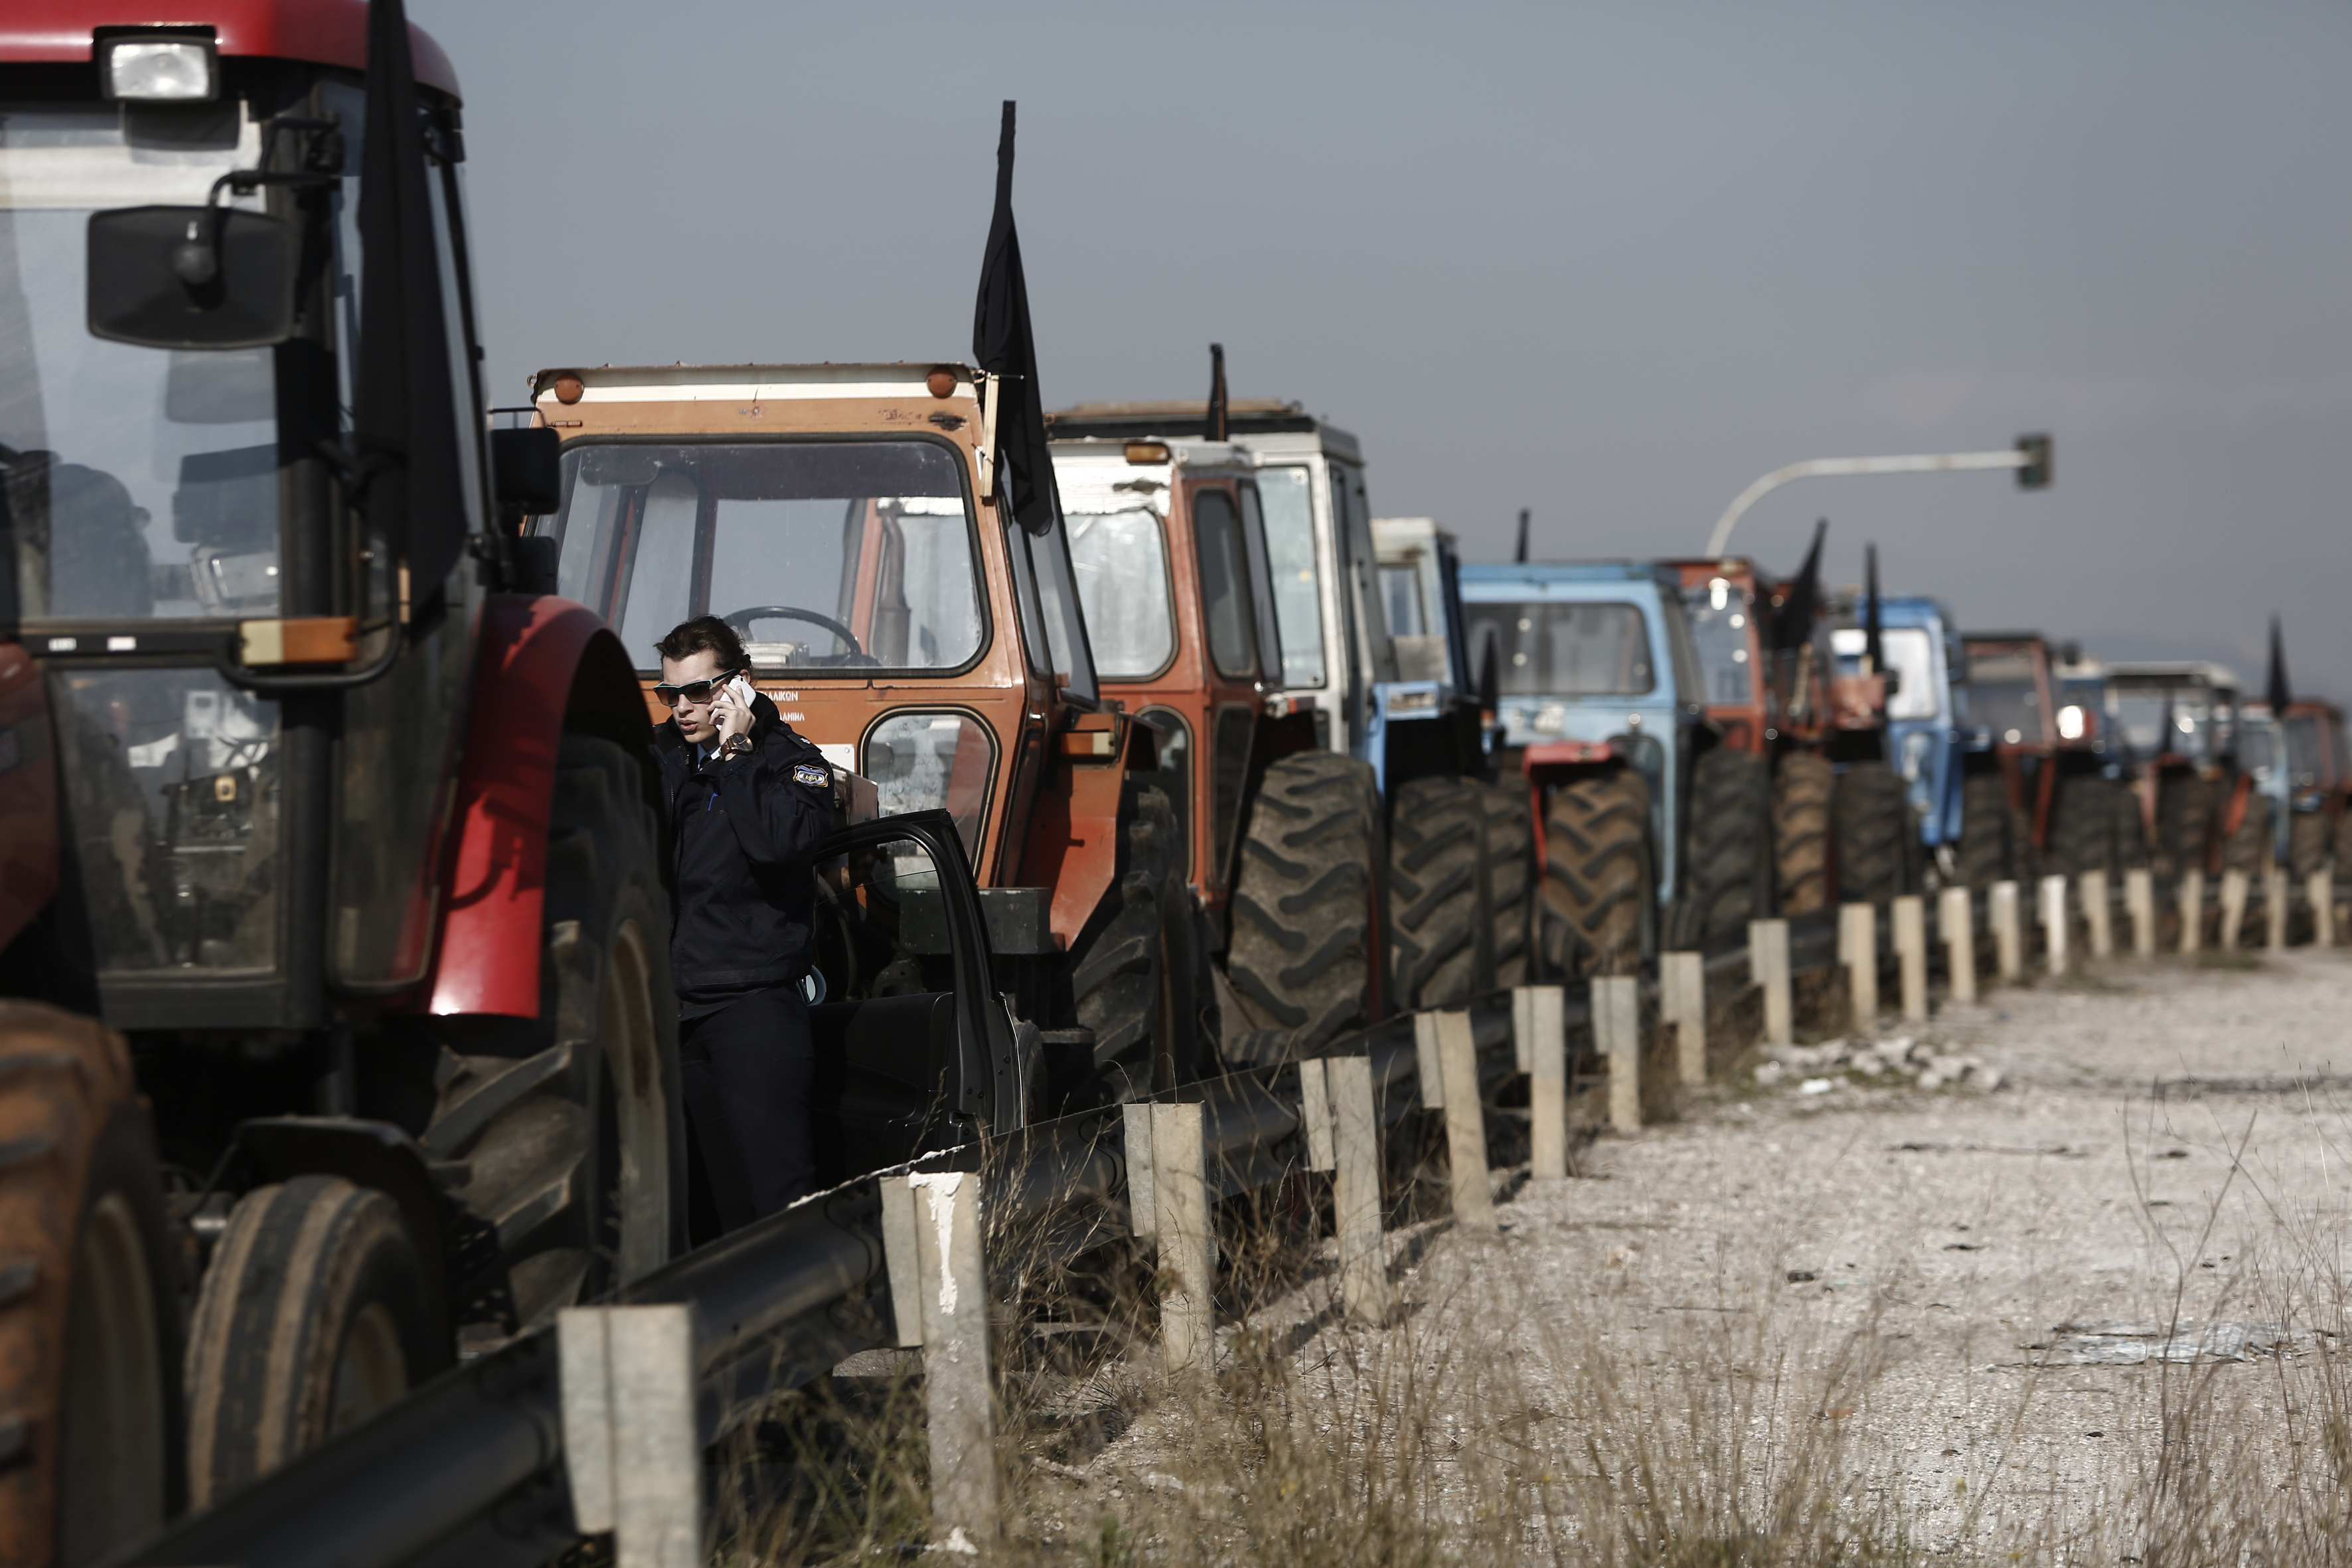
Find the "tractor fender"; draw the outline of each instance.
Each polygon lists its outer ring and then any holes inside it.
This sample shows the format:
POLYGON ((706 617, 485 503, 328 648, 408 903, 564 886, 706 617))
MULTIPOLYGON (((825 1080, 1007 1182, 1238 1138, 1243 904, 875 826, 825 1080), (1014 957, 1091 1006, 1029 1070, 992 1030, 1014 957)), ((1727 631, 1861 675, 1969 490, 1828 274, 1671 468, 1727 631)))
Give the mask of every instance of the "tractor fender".
POLYGON ((455 831, 442 885, 438 959, 426 1010, 433 1015, 465 1014, 537 1017, 541 1010, 546 853, 555 771, 563 730, 585 725, 640 742, 652 794, 651 730, 634 668, 614 632, 583 605, 551 596, 493 595, 482 609, 467 742, 454 803, 455 831))

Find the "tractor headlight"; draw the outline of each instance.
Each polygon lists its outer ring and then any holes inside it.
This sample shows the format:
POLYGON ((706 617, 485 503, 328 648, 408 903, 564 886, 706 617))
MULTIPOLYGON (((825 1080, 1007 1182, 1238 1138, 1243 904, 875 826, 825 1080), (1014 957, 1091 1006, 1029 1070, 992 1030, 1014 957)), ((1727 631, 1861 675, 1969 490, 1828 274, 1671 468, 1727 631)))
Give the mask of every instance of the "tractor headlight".
POLYGON ((2056 717, 2056 728, 2061 738, 2069 741, 2079 740, 2084 736, 2085 725, 2084 710, 2078 705, 2067 705, 2060 710, 2056 717))
POLYGON ((210 41, 192 38, 119 37, 99 40, 98 51, 103 93, 108 100, 190 102, 211 100, 218 92, 218 73, 215 46, 210 41))

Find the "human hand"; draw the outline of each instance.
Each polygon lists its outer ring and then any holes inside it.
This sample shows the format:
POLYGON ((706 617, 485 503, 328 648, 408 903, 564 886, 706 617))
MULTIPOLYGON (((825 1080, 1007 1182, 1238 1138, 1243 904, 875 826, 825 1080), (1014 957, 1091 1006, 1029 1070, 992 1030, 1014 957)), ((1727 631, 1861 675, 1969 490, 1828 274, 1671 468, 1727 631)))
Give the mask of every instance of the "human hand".
POLYGON ((755 694, 748 682, 739 676, 727 682, 713 698, 711 719, 719 732, 719 742, 721 748, 737 736, 747 735, 754 721, 751 706, 755 694))

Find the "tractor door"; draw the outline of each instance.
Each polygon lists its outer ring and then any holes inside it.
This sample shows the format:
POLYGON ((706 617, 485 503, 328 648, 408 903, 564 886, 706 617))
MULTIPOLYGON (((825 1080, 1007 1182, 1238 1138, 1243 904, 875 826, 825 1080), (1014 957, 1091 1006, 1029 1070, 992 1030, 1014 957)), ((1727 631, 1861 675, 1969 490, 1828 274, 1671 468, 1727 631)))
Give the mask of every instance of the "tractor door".
POLYGON ((1265 553, 1255 486, 1237 489, 1230 479, 1191 484, 1187 498, 1199 591, 1208 706, 1205 759, 1194 776, 1203 809, 1197 819, 1205 832, 1206 861, 1221 882, 1230 885, 1234 847, 1251 765, 1252 745, 1259 707, 1260 648, 1265 599, 1265 553))
POLYGON ((1021 1124, 1023 1108, 1034 1100, 1023 1079, 1036 1068, 1015 1047, 1013 1026, 989 984, 989 956, 975 883, 951 816, 932 810, 859 824, 829 837, 817 853, 814 969, 807 983, 817 1067, 812 1104, 820 1185, 829 1185, 973 1137, 983 1126, 1004 1131, 1021 1124))

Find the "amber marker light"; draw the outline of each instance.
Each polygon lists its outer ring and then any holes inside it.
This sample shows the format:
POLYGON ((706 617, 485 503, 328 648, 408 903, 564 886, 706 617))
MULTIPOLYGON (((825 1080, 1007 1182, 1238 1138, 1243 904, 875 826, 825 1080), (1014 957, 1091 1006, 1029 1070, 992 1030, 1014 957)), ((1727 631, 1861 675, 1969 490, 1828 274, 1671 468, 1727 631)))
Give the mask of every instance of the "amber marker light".
POLYGON ((1171 460, 1170 448, 1165 444, 1155 442, 1129 442, 1125 447, 1125 460, 1132 465, 1164 464, 1171 460))
POLYGON ((568 372, 554 378, 552 389, 559 403, 567 405, 575 405, 581 401, 584 392, 583 383, 578 375, 568 372))

